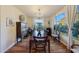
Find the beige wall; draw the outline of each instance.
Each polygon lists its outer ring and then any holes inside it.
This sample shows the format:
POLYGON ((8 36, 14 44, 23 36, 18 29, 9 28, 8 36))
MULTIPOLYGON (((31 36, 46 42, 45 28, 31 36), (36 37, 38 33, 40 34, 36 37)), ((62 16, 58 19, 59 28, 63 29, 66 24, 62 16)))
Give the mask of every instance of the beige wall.
POLYGON ((1 52, 4 52, 14 45, 16 42, 16 22, 19 21, 19 15, 24 15, 22 12, 13 6, 1 6, 1 42, 0 40, 1 46, 1 52), (6 26, 6 19, 7 17, 11 18, 13 20, 14 26, 8 25, 10 26, 6 26))
POLYGON ((26 15, 26 19, 27 21, 28 27, 31 27, 32 29, 33 25, 33 21, 31 17, 27 17, 26 15))
POLYGON ((50 27, 48 23, 49 20, 50 22, 50 18, 49 17, 44 19, 45 28, 46 28, 50 27))

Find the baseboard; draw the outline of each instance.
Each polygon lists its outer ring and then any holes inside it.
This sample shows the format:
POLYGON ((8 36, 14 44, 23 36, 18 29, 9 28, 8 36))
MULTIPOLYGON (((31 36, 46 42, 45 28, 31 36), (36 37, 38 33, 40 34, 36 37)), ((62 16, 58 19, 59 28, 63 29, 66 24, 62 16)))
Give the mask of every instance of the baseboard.
POLYGON ((67 46, 64 42, 60 40, 60 41, 63 45, 67 47, 67 46))
POLYGON ((63 41, 60 40, 61 43, 69 50, 70 50, 68 46, 67 47, 67 43, 66 45, 63 41))
POLYGON ((3 53, 4 53, 14 46, 17 42, 13 43, 9 46, 9 47, 2 51, 0 52, 3 53))

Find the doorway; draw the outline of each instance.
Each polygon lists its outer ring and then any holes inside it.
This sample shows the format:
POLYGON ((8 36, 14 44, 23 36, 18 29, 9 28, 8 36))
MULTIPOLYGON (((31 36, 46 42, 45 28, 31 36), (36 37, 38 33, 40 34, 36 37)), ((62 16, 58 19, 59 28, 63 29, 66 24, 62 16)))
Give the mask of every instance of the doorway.
POLYGON ((35 19, 34 22, 34 28, 37 29, 44 29, 44 20, 42 19, 35 19))
POLYGON ((41 36, 44 35, 44 19, 34 19, 34 35, 37 36, 38 32, 38 30, 41 30, 41 36))

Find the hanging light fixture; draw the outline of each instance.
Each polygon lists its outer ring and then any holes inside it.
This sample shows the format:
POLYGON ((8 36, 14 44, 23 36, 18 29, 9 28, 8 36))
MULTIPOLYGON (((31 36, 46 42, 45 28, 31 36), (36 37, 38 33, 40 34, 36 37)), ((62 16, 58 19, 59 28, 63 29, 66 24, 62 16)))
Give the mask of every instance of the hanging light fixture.
POLYGON ((41 8, 37 9, 37 11, 34 15, 34 17, 39 18, 37 19, 41 19, 43 15, 41 13, 41 9, 39 9, 41 8))
POLYGON ((40 11, 42 10, 38 9, 38 19, 41 19, 42 17, 42 15, 40 11))

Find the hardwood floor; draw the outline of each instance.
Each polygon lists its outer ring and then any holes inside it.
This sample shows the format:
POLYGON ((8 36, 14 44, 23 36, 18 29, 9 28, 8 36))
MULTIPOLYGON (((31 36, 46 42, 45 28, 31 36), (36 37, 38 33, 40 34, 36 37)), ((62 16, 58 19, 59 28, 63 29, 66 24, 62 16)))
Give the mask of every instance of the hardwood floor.
MULTIPOLYGON (((28 38, 23 40, 24 41, 17 44, 7 51, 6 53, 29 53, 29 36, 28 38)), ((50 37, 50 53, 69 53, 71 52, 67 49, 66 48, 64 45, 59 42, 52 40, 54 39, 50 37)), ((35 53, 34 50, 34 49, 32 49, 33 51, 31 52, 35 53)), ((40 52, 43 53, 43 51, 40 52)))

